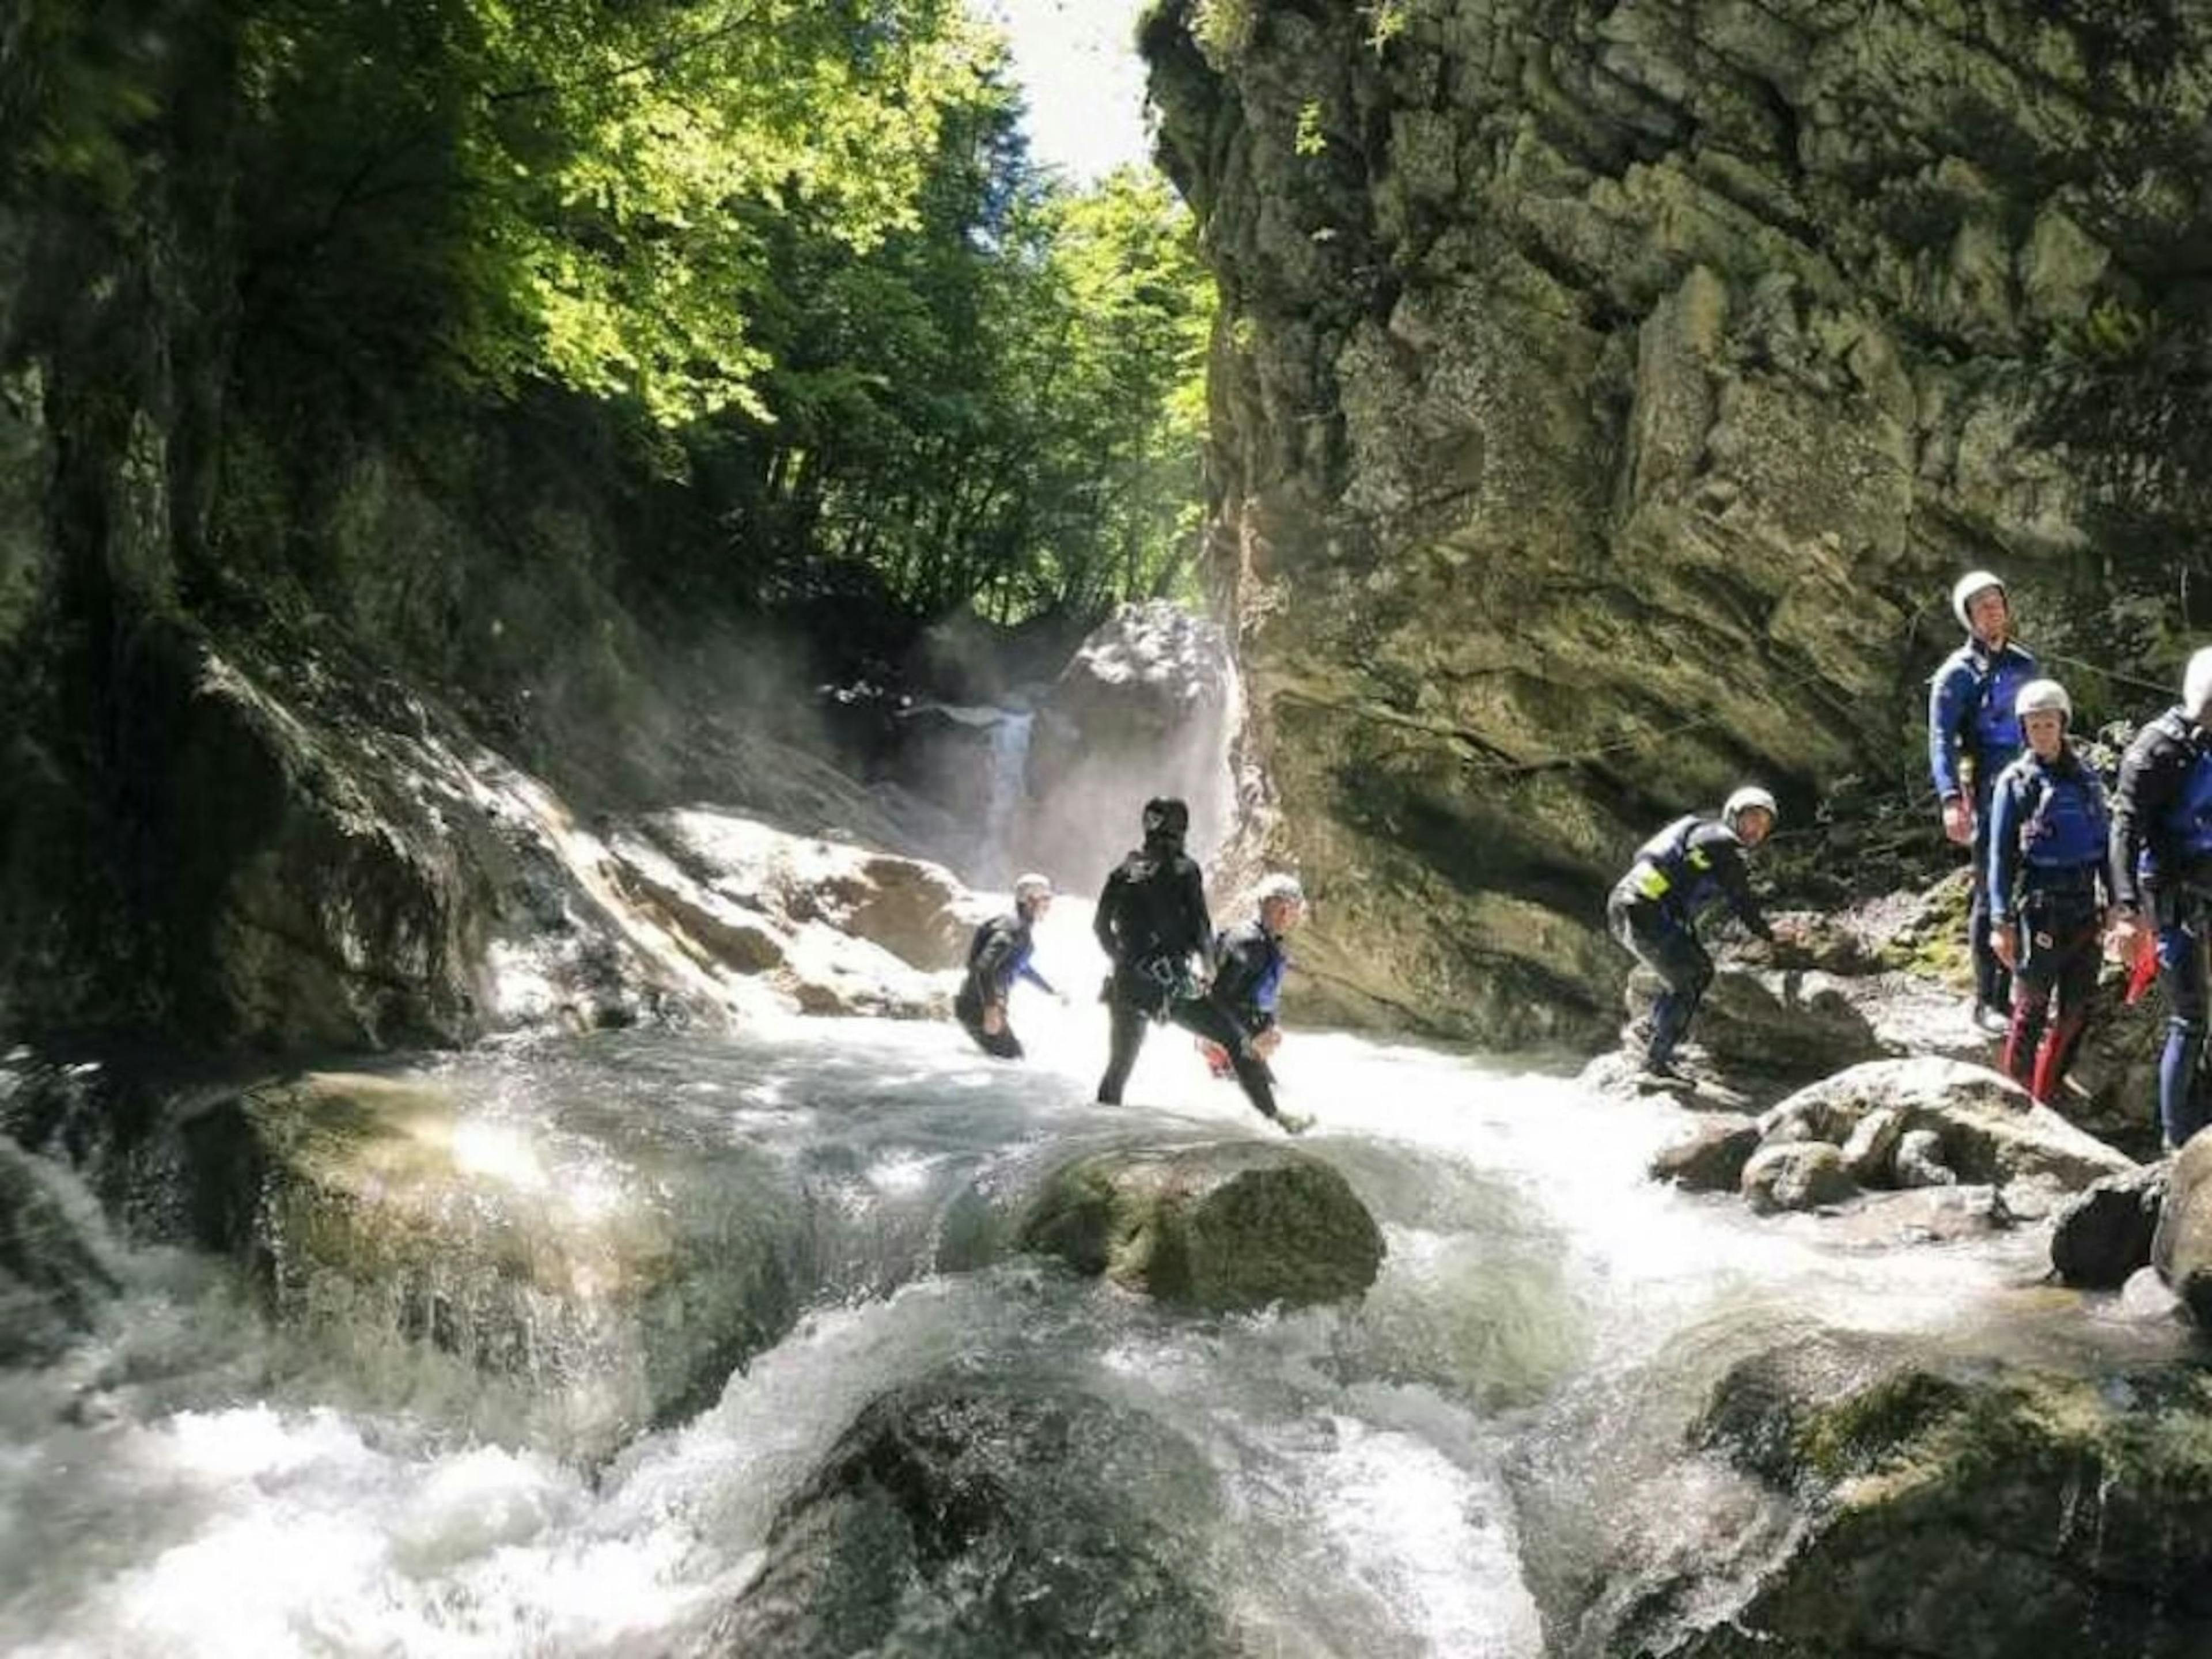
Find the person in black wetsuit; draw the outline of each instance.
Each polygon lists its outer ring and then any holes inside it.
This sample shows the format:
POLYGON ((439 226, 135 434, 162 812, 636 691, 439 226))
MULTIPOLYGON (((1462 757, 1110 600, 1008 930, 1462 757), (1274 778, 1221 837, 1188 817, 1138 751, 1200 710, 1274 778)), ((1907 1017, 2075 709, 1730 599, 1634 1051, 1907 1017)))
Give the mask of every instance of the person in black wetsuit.
POLYGON ((1774 798, 1764 789, 1747 786, 1730 795, 1717 822, 1691 814, 1675 821, 1639 848, 1634 865, 1614 887, 1608 902, 1608 928, 1620 944, 1658 975, 1665 988, 1654 1006, 1644 1076, 1659 1082, 1683 1081, 1673 1057, 1714 974, 1713 962, 1696 936, 1702 915, 1724 903, 1759 939, 1774 937, 1751 891, 1741 854, 1766 839, 1778 814, 1774 798))
POLYGON ((1010 1060, 1022 1059, 1024 1050, 1007 1021, 1007 1001, 1014 981, 1024 979, 1049 994, 1066 1000, 1032 965, 1034 924, 1049 910, 1053 896, 1052 883, 1042 874, 1025 874, 1015 883, 1016 909, 1011 914, 994 918, 978 928, 970 943, 966 976, 953 1002, 957 1018, 980 1048, 994 1057, 1010 1060))
POLYGON ((1109 1060, 1097 1092, 1100 1103, 1118 1105, 1151 1021, 1170 1019, 1228 1051, 1239 1083, 1255 1109, 1280 1121, 1266 1062, 1253 1050, 1249 1036, 1219 1005, 1207 997, 1189 964, 1195 955, 1210 981, 1214 967, 1214 937, 1200 868, 1183 851, 1189 812, 1181 799, 1156 797, 1144 807, 1144 845, 1129 854, 1108 877, 1095 912, 1094 927, 1099 942, 1115 966, 1103 990, 1111 1020, 1109 1060))
POLYGON ((2186 1143, 2212 1116, 2198 1074, 2207 1033, 2208 982, 2206 939, 2212 932, 2212 647, 2193 653, 2185 670, 2182 701, 2141 728, 2122 760, 2112 804, 2107 878, 2117 915, 2112 941, 2120 961, 2131 962, 2144 932, 2154 929, 2159 977, 2168 1002, 2168 1029, 2160 1070, 2160 1112, 2165 1146, 2171 1152, 2186 1143))

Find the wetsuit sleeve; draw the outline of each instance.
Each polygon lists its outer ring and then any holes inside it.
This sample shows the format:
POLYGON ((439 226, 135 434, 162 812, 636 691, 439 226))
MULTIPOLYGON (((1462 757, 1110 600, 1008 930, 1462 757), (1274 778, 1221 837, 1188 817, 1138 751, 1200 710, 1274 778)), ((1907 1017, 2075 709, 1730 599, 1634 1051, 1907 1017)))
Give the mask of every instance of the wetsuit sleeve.
POLYGON ((1216 968, 1216 938, 1204 891, 1203 875, 1195 862, 1185 862, 1186 912, 1192 919, 1197 950, 1202 959, 1206 974, 1211 977, 1216 968))
POLYGON ((1960 739, 1973 689, 1973 676, 1970 667, 1955 660, 1946 663, 1931 681, 1928 722, 1929 763, 1932 782, 1938 797, 1946 799, 1962 794, 1959 758, 1960 739))
POLYGON ((1711 843, 1710 853, 1714 871, 1731 911, 1757 937, 1771 943, 1774 936, 1753 890, 1739 847, 1732 837, 1711 843))
POLYGON ((1029 962, 1024 962, 1018 971, 1017 977, 1031 983, 1048 994, 1058 995, 1056 990, 1048 980, 1029 962))
POLYGON ((2138 913, 2144 908, 2138 872, 2139 858, 2151 828, 2172 799, 2189 763, 2189 750, 2155 726, 2140 733, 2123 757, 2112 809, 2108 847, 2107 881, 2114 904, 2138 913))
POLYGON ((1997 926, 2009 924, 2013 894, 2020 862, 2019 838, 2023 826, 2019 780, 2010 773, 2001 778, 1993 795, 1986 878, 1991 925, 1997 926))
POLYGON ((1117 925, 1123 882, 1121 870, 1117 867, 1108 878, 1094 912, 1093 924, 1095 935, 1101 948, 1109 957, 1118 963, 1120 959, 1117 925))

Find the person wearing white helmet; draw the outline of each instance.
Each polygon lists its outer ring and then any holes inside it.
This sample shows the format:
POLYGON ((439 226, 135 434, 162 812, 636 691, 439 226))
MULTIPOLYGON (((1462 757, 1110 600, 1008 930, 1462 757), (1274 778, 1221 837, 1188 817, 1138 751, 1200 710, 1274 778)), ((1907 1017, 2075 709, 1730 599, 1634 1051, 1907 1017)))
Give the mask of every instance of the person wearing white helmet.
POLYGON ((2212 647, 2193 653, 2185 672, 2182 701, 2142 728, 2123 757, 2112 804, 2106 872, 2117 915, 2112 939, 2123 961, 2131 960, 2149 933, 2154 935, 2159 977, 2168 1003, 2168 1030, 2159 1073, 2161 1128, 2168 1149, 2178 1148, 2206 1123, 2209 1115, 2197 1080, 2207 1026, 2208 983, 2205 943, 2208 918, 2212 918, 2212 647))
POLYGON ((1991 798, 1987 884, 1990 896, 1991 945, 2001 962, 2013 972, 2013 1013, 2002 1057, 2003 1069, 2041 1103, 2051 1103, 2086 1017, 2098 980, 2110 817, 2104 789, 2094 771, 2077 756, 2067 737, 2073 713, 2070 697, 2057 681, 2039 678, 2022 688, 2014 704, 2028 747, 1996 781, 1991 798))
POLYGON ((2004 582, 1989 571, 1974 571, 1959 580, 1952 592, 1952 609, 1968 638, 1937 670, 1930 683, 1928 733, 1930 771, 1946 834, 1953 842, 1972 848, 1968 939, 1975 971, 1975 1024, 1992 1034, 2006 1030, 2009 978, 1990 944, 1990 904, 1986 881, 1989 802, 1996 777, 2021 752, 2024 744, 2015 709, 2019 692, 2039 674, 2035 657, 2013 639, 2013 617, 2004 582))
MULTIPOLYGON (((1218 969, 1208 995, 1245 1037, 1250 1057, 1262 1066, 1272 1060, 1282 1040, 1278 1012, 1281 983, 1291 964, 1284 942, 1304 918, 1305 900, 1302 885, 1295 876, 1279 872, 1265 878, 1253 891, 1257 912, 1252 920, 1219 933, 1216 942, 1218 969)), ((1200 1039, 1200 1047, 1216 1076, 1226 1078, 1236 1074, 1237 1054, 1225 1045, 1200 1039)), ((1294 1133, 1308 1126, 1305 1119, 1284 1112, 1279 1120, 1294 1133)))
POLYGON ((966 975, 954 1001, 956 1018, 980 1048, 997 1059, 1018 1060, 1025 1051, 1008 1023, 1007 1008, 1012 985, 1024 980, 1064 1003, 1066 1000, 1032 964, 1034 951, 1033 927, 1049 910, 1054 893, 1050 879, 1042 874, 1029 873, 1015 882, 1015 910, 982 923, 971 939, 966 975))
POLYGON ((1661 979, 1663 988, 1653 1007, 1644 1076, 1658 1083, 1684 1080, 1673 1059, 1714 973, 1713 963, 1698 938, 1697 927, 1705 915, 1724 906, 1757 937, 1771 942, 1774 935, 1752 891, 1742 854, 1767 839, 1779 814, 1773 795, 1763 788, 1747 785, 1730 794, 1717 820, 1691 814, 1676 820, 1644 843, 1608 900, 1608 926, 1616 940, 1661 979))

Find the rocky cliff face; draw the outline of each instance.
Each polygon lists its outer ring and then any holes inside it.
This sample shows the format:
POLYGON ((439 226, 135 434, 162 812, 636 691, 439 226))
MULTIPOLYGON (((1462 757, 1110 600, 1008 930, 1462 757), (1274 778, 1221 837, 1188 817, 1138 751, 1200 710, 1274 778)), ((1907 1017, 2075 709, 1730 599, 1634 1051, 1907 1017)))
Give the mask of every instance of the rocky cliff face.
POLYGON ((2190 549, 2206 524, 2203 307, 2212 229, 2201 185, 2212 83, 2212 17, 2171 1, 2117 9, 2076 0, 1705 3, 1656 0, 1169 0, 1145 25, 1165 160, 1200 211, 1226 305, 1215 349, 1214 578, 1235 624, 1250 709, 1243 748, 1255 842, 1305 871, 1320 902, 1302 959, 1307 1010, 1504 1041, 1588 1037, 1608 1028, 1620 967, 1601 930, 1604 892, 1644 834, 1750 775, 1775 786, 1794 827, 1851 788, 1899 799, 1923 788, 1915 732, 1926 672, 1954 641, 1948 583, 1977 565, 2011 574, 2027 638, 2045 650, 2148 673, 2149 687, 2098 679, 2061 662, 2088 715, 2157 706, 2189 627, 2190 549))

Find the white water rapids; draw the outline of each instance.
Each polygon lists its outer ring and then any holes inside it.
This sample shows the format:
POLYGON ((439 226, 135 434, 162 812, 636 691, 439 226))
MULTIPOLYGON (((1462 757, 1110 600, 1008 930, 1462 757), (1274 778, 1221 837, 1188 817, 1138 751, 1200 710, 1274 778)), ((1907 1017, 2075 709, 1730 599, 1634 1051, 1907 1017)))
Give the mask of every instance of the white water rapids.
POLYGON ((1538 1656, 1545 1644, 1532 1585, 1607 1508, 1636 1507, 1641 1528, 1692 1546, 1720 1498, 1650 1483, 1722 1364, 1812 1320, 1899 1336, 2032 1328, 2045 1343, 2139 1342, 2112 1317, 2023 1286, 2040 1270, 2034 1238, 1871 1252, 1838 1247, 1814 1218, 1757 1222, 1731 1200, 1686 1197, 1644 1181, 1645 1159, 1686 1122, 1670 1103, 1597 1098, 1561 1075, 1335 1036, 1293 1033, 1278 1060, 1285 1104, 1319 1120, 1303 1145, 1341 1168, 1383 1225, 1389 1256, 1361 1307, 1211 1321, 1168 1314, 1118 1290, 1013 1256, 945 1272, 978 1204, 1074 1149, 1118 1139, 1272 1133, 1170 1029, 1153 1036, 1121 1112, 1088 1103, 1105 1046, 1095 952, 1073 908, 1048 925, 1037 964, 1074 996, 1067 1010, 1024 989, 1014 1006, 1029 1064, 988 1061, 952 1027, 811 1021, 731 1042, 616 1036, 427 1060, 422 1066, 482 1106, 470 1142, 485 1178, 538 1184, 580 1213, 697 1202, 720 1147, 796 1172, 817 1216, 822 1289, 797 1322, 688 1421, 637 1435, 608 1462, 567 1458, 515 1403, 422 1355, 337 1353, 266 1332, 223 1267, 173 1251, 109 1249, 126 1287, 82 1346, 48 1368, 0 1373, 0 1650, 23 1656, 605 1656, 686 1651, 758 1570, 776 1511, 872 1397, 942 1367, 1051 1378, 1146 1413, 1201 1450, 1224 1516, 1201 1571, 1229 1614, 1233 1650, 1262 1656, 1538 1656), (617 1155, 588 1125, 652 1121, 654 1156, 617 1155))

